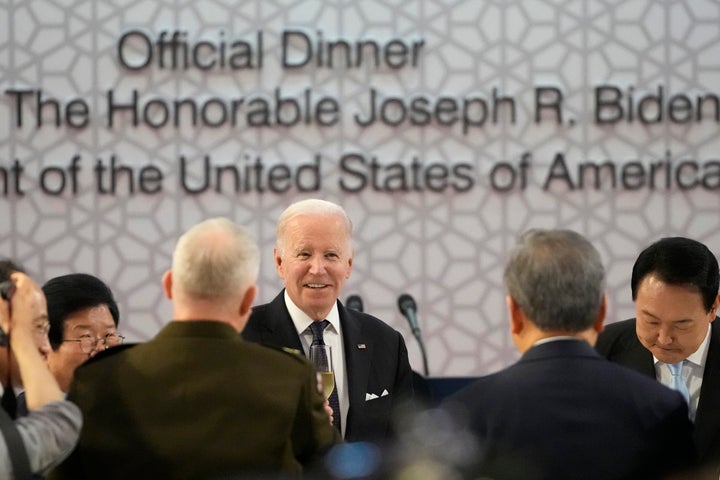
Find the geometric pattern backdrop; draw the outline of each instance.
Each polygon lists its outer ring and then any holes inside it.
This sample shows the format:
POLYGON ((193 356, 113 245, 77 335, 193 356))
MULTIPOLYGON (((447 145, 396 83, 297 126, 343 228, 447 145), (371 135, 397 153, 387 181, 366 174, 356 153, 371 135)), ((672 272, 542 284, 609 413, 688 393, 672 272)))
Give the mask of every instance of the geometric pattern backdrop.
MULTIPOLYGON (((317 196, 343 204, 355 225, 356 259, 343 296, 360 293, 368 310, 404 334, 414 370, 422 371, 420 351, 397 307, 397 295, 407 292, 416 298, 432 376, 477 375, 500 369, 518 358, 508 332, 502 276, 507 254, 519 234, 531 227, 574 228, 594 240, 608 269, 609 322, 633 315, 629 286, 630 268, 640 249, 663 235, 687 235, 720 250, 718 163, 720 140, 715 99, 720 86, 720 6, 713 2, 640 0, 509 1, 222 1, 187 2, 7 0, 0 5, 0 252, 19 261, 40 281, 75 270, 97 274, 111 286, 121 305, 121 329, 131 342, 151 338, 172 314, 159 285, 180 232, 209 216, 226 216, 250 228, 264 249, 259 302, 269 301, 281 286, 271 261, 275 220, 286 204, 302 197, 317 196), (375 63, 366 50, 360 66, 319 61, 320 40, 373 41, 392 52, 375 63), (247 114, 290 97, 300 102, 313 97, 296 125, 255 125, 247 114), (248 68, 172 68, 171 39, 176 31, 176 61, 196 45, 200 61, 222 47, 248 68), (236 192, 228 173, 202 192, 206 156, 211 170, 236 168, 245 187, 236 192), (195 126, 183 112, 177 126, 172 122, 173 103, 185 98, 206 111, 195 126), (385 121, 364 126, 356 119, 369 115, 372 91, 384 102, 385 121), (604 119, 623 113, 620 122, 597 122, 596 88, 603 86, 604 119), (110 91, 116 104, 129 104, 137 93, 138 123, 129 110, 110 109, 110 91), (308 48, 307 38, 314 47, 310 62, 298 68, 283 68, 282 61, 299 63, 308 48), (276 192, 266 187, 272 166, 278 178, 289 171, 290 180, 274 180, 276 192), (586 167, 583 186, 578 185, 583 164, 605 165, 596 176, 586 167), (562 97, 561 119, 551 107, 536 109, 536 100, 548 106, 562 97), (414 101, 425 108, 403 117, 402 105, 414 101), (237 124, 222 117, 235 100, 237 124), (474 125, 462 126, 463 101, 474 125), (253 179, 261 163, 263 192, 253 179), (157 50, 164 31, 164 54, 157 50)), ((293 107, 286 101, 280 115, 282 122, 292 123, 293 107)))

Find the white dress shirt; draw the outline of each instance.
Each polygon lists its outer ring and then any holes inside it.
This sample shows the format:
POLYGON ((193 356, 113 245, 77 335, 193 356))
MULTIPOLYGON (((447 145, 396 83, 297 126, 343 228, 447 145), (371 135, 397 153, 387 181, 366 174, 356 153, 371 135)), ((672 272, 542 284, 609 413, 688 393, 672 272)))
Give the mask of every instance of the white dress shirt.
MULTIPOLYGON (((349 403, 347 380, 345 373, 346 369, 342 334, 337 303, 335 303, 325 319, 331 323, 324 330, 323 337, 325 344, 330 346, 332 351, 332 359, 341 417, 341 433, 344 437, 349 403)), ((306 357, 309 357, 309 348, 313 340, 313 336, 310 326, 313 320, 291 301, 286 289, 284 296, 285 303, 299 336, 306 357)))
MULTIPOLYGON (((705 365, 709 348, 711 328, 709 327, 705 338, 696 351, 692 354, 683 362, 682 375, 684 381, 688 388, 689 394, 689 417, 694 422, 699 401, 705 365)), ((656 377, 662 384, 670 386, 672 380, 672 376, 666 364, 653 356, 656 375, 656 377)))

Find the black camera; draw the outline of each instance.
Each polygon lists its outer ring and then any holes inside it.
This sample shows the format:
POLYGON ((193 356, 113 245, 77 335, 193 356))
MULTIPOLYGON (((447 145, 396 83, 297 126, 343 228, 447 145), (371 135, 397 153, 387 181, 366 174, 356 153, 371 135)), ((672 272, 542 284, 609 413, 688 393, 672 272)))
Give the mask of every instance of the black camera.
MULTIPOLYGON (((5 300, 9 302, 14 294, 16 288, 14 282, 10 280, 0 282, 0 296, 5 300)), ((0 346, 6 346, 10 343, 7 335, 4 330, 0 326, 0 346)))
POLYGON ((10 301, 15 291, 15 285, 13 281, 9 280, 0 282, 0 295, 5 301, 10 301))

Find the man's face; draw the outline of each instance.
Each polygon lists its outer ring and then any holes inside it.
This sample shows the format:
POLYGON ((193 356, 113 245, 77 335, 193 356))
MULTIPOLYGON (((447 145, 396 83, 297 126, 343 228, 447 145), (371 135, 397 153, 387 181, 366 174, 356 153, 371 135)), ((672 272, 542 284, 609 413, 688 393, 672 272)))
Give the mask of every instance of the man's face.
POLYGON ((667 284, 656 278, 654 274, 650 274, 639 283, 636 298, 636 333, 642 345, 661 361, 667 363, 675 363, 685 359, 696 351, 704 339, 710 324, 714 320, 718 304, 717 299, 709 312, 705 311, 700 291, 696 288, 687 286, 667 284))
POLYGON ((79 310, 68 315, 63 323, 63 341, 57 349, 48 355, 48 365, 51 371, 58 381, 62 390, 67 392, 75 369, 105 347, 102 341, 97 341, 93 350, 88 353, 82 351, 81 342, 71 341, 86 338, 94 340, 103 339, 107 334, 116 333, 115 323, 107 305, 104 304, 79 310))
POLYGON ((283 252, 275 250, 275 263, 279 275, 283 280, 290 298, 302 311, 315 320, 324 319, 341 293, 344 283, 350 275, 353 260, 351 243, 347 229, 342 217, 336 214, 316 215, 299 215, 288 222, 284 235, 283 252))

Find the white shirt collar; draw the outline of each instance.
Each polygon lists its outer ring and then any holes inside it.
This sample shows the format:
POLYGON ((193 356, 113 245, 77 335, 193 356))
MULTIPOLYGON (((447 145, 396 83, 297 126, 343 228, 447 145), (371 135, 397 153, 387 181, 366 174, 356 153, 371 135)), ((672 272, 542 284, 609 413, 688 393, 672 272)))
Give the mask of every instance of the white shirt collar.
MULTIPOLYGON (((712 324, 710 324, 707 330, 705 338, 695 352, 688 356, 686 360, 693 364, 698 366, 702 369, 704 369, 708 353, 709 347, 710 337, 712 328, 712 324)), ((653 355, 654 364, 656 365, 661 361, 653 355)))
MULTIPOLYGON (((302 334, 307 331, 313 320, 295 304, 289 296, 287 290, 285 290, 284 295, 285 303, 298 334, 302 334)), ((337 303, 336 301, 326 318, 330 323, 335 332, 339 334, 340 330, 339 312, 337 307, 337 303)))
POLYGON ((536 346, 556 341, 565 340, 583 340, 579 338, 574 336, 561 335, 556 336, 548 337, 539 340, 534 343, 533 346, 536 346))
POLYGON ((710 337, 711 336, 712 324, 710 324, 707 330, 706 336, 704 340, 695 352, 689 356, 687 360, 703 368, 704 370, 709 349, 710 337))

